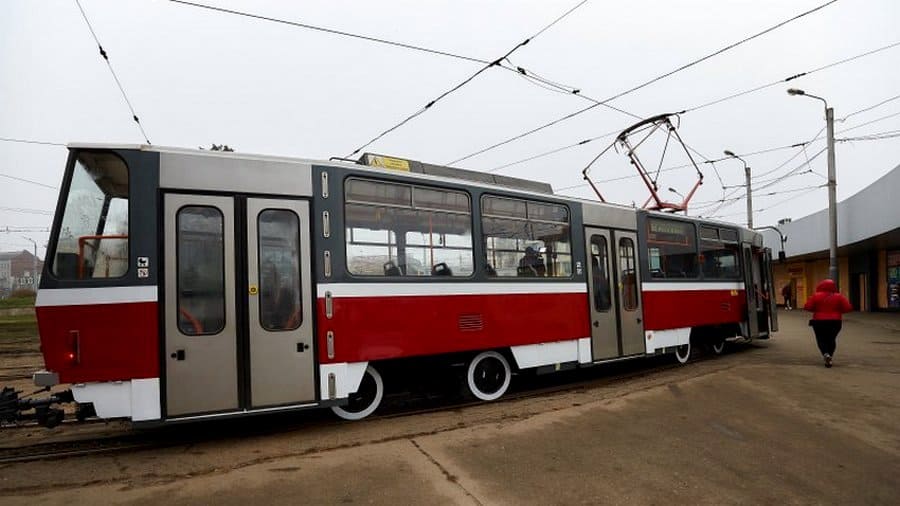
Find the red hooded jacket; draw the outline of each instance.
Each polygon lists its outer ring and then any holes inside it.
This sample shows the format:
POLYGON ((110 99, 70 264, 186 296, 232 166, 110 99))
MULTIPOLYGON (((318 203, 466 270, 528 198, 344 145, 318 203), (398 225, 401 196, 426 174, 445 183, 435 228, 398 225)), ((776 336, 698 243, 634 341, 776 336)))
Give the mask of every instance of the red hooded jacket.
POLYGON ((846 297, 839 293, 833 280, 829 279, 825 279, 816 286, 816 292, 813 296, 809 298, 804 306, 805 310, 813 312, 813 320, 841 320, 843 313, 851 312, 853 309, 846 297))

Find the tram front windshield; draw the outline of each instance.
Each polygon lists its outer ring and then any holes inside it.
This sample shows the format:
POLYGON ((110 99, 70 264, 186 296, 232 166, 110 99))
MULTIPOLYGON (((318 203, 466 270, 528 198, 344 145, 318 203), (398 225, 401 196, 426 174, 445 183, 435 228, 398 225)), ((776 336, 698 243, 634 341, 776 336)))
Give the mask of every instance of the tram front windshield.
POLYGON ((52 273, 57 279, 72 280, 122 277, 128 270, 128 167, 120 157, 108 152, 82 151, 78 153, 64 195, 65 203, 62 219, 58 222, 59 230, 52 260, 52 273))

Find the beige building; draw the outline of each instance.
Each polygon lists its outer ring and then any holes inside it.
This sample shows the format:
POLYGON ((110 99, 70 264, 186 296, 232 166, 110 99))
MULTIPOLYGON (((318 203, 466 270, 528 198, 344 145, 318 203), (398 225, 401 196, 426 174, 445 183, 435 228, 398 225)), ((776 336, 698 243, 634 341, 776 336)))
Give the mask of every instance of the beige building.
POLYGON ((35 258, 32 253, 26 250, 13 252, 0 252, 0 298, 4 298, 10 294, 14 290, 22 288, 31 289, 34 285, 34 277, 36 274, 38 283, 43 266, 43 262, 37 258, 37 268, 35 272, 35 258))
MULTIPOLYGON (((847 296, 857 311, 900 311, 900 165, 874 183, 838 204, 838 259, 840 292, 847 296)), ((780 290, 789 285, 796 305, 802 306, 820 281, 828 277, 829 266, 828 253, 828 217, 827 208, 816 213, 778 226, 785 238, 784 249, 787 259, 774 267, 775 287, 779 303, 783 303, 780 290)), ((774 231, 764 230, 765 245, 776 252, 781 250, 781 239, 774 231)))

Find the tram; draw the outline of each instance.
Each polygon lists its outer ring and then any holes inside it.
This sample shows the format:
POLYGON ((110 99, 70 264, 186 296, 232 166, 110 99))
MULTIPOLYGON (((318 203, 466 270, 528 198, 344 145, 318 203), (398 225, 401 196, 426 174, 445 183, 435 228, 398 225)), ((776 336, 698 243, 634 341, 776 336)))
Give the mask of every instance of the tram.
POLYGON ((720 353, 726 340, 766 339, 777 329, 770 257, 759 233, 735 225, 554 195, 548 184, 367 153, 358 161, 320 161, 137 145, 71 144, 36 304, 44 368, 33 376, 37 385, 71 384, 71 396, 82 415, 130 419, 136 424, 156 424, 328 407, 344 419, 362 419, 378 409, 389 381, 419 382, 415 374, 439 374, 437 364, 458 365, 460 385, 478 400, 491 401, 504 395, 514 374, 530 370, 545 372, 667 353, 685 363, 700 344, 720 353))

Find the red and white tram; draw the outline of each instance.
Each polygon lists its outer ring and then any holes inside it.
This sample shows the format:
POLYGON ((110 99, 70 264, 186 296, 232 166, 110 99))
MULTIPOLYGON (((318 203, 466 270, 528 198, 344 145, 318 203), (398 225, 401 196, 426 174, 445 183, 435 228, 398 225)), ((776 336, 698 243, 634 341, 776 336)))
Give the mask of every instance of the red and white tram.
POLYGON ((72 145, 37 299, 37 314, 45 369, 34 376, 38 385, 69 383, 73 400, 104 418, 126 417, 137 423, 161 423, 326 406, 348 420, 365 417, 378 407, 391 371, 412 364, 465 363, 464 385, 480 400, 502 397, 515 370, 568 368, 669 352, 686 362, 692 345, 705 344, 719 351, 727 338, 767 338, 776 327, 770 258, 759 233, 733 225, 557 196, 546 184, 368 154, 358 163, 306 160, 142 146, 72 145))

